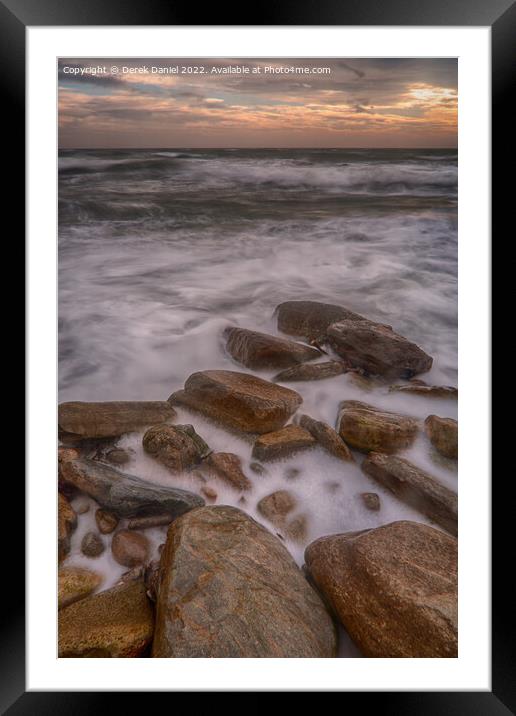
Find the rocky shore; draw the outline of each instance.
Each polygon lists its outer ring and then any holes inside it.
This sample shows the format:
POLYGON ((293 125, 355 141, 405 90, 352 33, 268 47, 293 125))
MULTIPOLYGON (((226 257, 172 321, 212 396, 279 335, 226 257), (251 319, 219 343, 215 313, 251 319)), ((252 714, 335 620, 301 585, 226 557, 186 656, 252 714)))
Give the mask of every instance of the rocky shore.
POLYGON ((288 301, 275 308, 278 336, 230 325, 220 333, 221 344, 235 370, 210 368, 185 376, 184 386, 162 401, 70 402, 59 404, 58 492, 59 657, 135 657, 332 658, 339 655, 339 633, 345 631, 364 657, 457 657, 457 494, 451 483, 457 459, 458 423, 447 415, 437 415, 439 405, 458 399, 455 386, 428 385, 419 375, 431 370, 433 358, 390 326, 376 322, 340 306, 312 301, 288 301), (342 390, 335 414, 325 421, 304 399, 304 385, 334 386, 344 375, 357 384, 365 401, 342 390), (333 504, 351 474, 358 487, 335 528, 312 530, 320 511, 333 504), (304 498, 296 486, 307 469, 316 500, 304 498), (354 509, 368 514, 365 529, 346 529, 354 509), (424 445, 428 459, 421 465, 414 457, 414 445, 424 445), (410 413, 414 399, 429 405, 424 415, 410 413), (142 473, 141 464, 152 465, 159 480, 142 473), (244 446, 239 454, 226 449, 231 439, 244 446), (340 479, 325 480, 325 462, 340 479), (281 483, 268 478, 279 468, 284 471, 281 483), (106 576, 106 565, 117 576, 115 583, 106 576))

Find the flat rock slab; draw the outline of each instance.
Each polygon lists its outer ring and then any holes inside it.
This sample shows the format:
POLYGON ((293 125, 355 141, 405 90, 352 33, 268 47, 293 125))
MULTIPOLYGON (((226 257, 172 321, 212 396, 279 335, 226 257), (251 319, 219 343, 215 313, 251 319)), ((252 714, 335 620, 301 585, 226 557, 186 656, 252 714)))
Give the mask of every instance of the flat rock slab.
POLYGON ((450 418, 442 418, 435 415, 431 415, 426 418, 424 425, 425 431, 431 442, 438 452, 448 458, 456 459, 458 455, 458 425, 457 421, 450 418))
POLYGON ((265 369, 277 369, 286 368, 318 358, 322 355, 316 348, 289 340, 249 330, 235 327, 231 327, 224 330, 224 337, 226 341, 226 349, 233 359, 247 367, 254 370, 265 369))
POLYGON ((341 306, 313 301, 287 301, 277 306, 275 310, 278 323, 278 330, 289 335, 303 337, 310 341, 325 338, 328 327, 332 324, 342 320, 367 321, 364 317, 341 306))
POLYGON ((88 596, 102 583, 103 579, 102 575, 84 568, 74 567, 60 567, 58 574, 58 608, 60 609, 88 596))
POLYGON ((301 415, 299 421, 299 425, 308 431, 321 447, 338 459, 348 462, 354 462, 354 457, 345 442, 333 428, 322 421, 317 421, 307 415, 301 415))
POLYGON ((221 370, 209 370, 192 374, 186 381, 184 389, 171 395, 169 400, 198 411, 220 424, 238 432, 262 434, 276 430, 283 426, 303 401, 301 396, 294 391, 246 373, 221 370))
POLYGON ((61 466, 62 479, 94 499, 104 508, 120 517, 132 517, 169 514, 174 518, 194 508, 204 504, 204 500, 197 495, 181 489, 151 483, 134 476, 119 472, 111 467, 90 459, 84 458, 66 462, 61 466))
POLYGON ((153 613, 151 604, 146 595, 146 588, 143 581, 132 581, 127 583, 85 598, 59 611, 58 628, 58 657, 96 657, 127 658, 140 656, 150 644, 153 636, 153 613))
POLYGON ((443 485, 435 478, 405 459, 392 455, 377 453, 369 453, 362 464, 362 470, 367 474, 389 489, 402 501, 421 512, 453 535, 457 536, 457 494, 443 485))
POLYGON ((444 532, 419 523, 400 521, 369 530, 323 537, 310 544, 305 552, 305 560, 310 574, 353 640, 365 656, 381 658, 457 657, 457 540, 444 532))
POLYGON ((279 430, 265 434, 258 437, 253 446, 252 453, 252 458, 261 461, 269 461, 276 460, 288 457, 298 451, 316 446, 316 441, 309 431, 298 425, 288 425, 279 430))
POLYGON ((148 429, 143 436, 142 443, 145 452, 174 473, 179 473, 188 470, 197 464, 211 452, 208 446, 191 425, 175 425, 159 424, 148 429))
POLYGON ((333 657, 336 652, 336 636, 333 623, 320 598, 310 585, 280 540, 240 510, 227 506, 211 506, 195 510, 176 521, 170 526, 165 547, 162 554, 153 649, 153 657, 200 658, 310 658, 333 657))
POLYGON ((79 438, 100 438, 117 437, 125 433, 137 431, 145 427, 171 420, 175 417, 176 413, 168 401, 119 401, 115 402, 67 402, 59 404, 58 413, 59 432, 79 438))
POLYGON ((366 321, 347 320, 335 323, 328 328, 327 332, 328 340, 334 351, 351 365, 365 371, 369 374, 385 377, 399 377, 408 378, 414 375, 428 371, 432 365, 433 359, 417 346, 385 325, 366 321))
POLYGON ((204 461, 201 470, 222 480, 237 490, 251 490, 252 484, 248 477, 244 474, 240 457, 232 453, 218 452, 220 453, 211 453, 204 461))
POLYGON ((273 377, 273 381, 278 382, 285 382, 306 381, 321 380, 337 376, 346 372, 347 368, 345 364, 341 361, 328 361, 319 363, 307 363, 300 365, 293 366, 282 371, 273 377))
POLYGON ((417 395, 433 398, 449 398, 458 399, 458 389, 451 386, 437 386, 414 384, 402 384, 400 385, 393 385, 389 387, 390 392, 394 392, 417 395))
POLYGON ((399 449, 407 447, 412 443, 419 429, 419 425, 416 419, 396 413, 378 409, 361 401, 347 400, 340 403, 339 424, 339 434, 344 441, 352 447, 363 452, 375 451, 388 452, 394 452, 399 449))

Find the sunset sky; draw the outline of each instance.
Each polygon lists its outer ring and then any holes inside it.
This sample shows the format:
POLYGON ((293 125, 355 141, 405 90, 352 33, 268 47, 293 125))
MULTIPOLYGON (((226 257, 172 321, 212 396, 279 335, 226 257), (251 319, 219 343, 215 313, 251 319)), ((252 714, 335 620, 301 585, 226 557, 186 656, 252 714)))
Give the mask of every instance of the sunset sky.
POLYGON ((457 63, 456 59, 210 59, 85 59, 60 59, 59 66, 59 144, 61 148, 172 147, 207 148, 246 147, 457 147, 457 63), (152 68, 184 67, 205 67, 205 74, 173 74, 153 73, 152 68), (228 67, 246 68, 246 72, 227 74, 228 67), (287 71, 301 67, 310 68, 308 73, 287 71), (143 72, 126 72, 123 68, 144 68, 143 72), (94 68, 100 68, 97 74, 90 73, 94 68), (329 68, 330 72, 320 72, 321 68, 329 68))

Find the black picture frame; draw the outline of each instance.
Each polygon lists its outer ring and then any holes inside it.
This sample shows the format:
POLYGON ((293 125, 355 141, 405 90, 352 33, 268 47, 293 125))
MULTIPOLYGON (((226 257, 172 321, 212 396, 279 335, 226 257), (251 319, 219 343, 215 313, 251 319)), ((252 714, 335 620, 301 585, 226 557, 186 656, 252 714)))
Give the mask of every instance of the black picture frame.
MULTIPOLYGON (((25 31, 28 26, 123 25, 339 25, 490 26, 492 34, 492 108, 493 233, 513 224, 509 217, 511 182, 504 180, 504 168, 508 156, 514 156, 514 121, 509 108, 513 93, 511 83, 515 71, 516 4, 510 0, 491 0, 482 3, 471 0, 382 0, 319 0, 315 2, 287 0, 256 6, 259 21, 250 23, 249 17, 232 7, 215 4, 202 9, 190 3, 183 5, 166 0, 148 0, 144 3, 130 3, 125 0, 0 0, 0 73, 8 149, 12 150, 6 205, 11 216, 24 217, 24 161, 23 157, 25 112, 25 31), (198 23, 200 12, 204 22, 198 23)), ((514 613, 514 602, 507 610, 503 608, 503 594, 510 588, 511 572, 503 562, 504 545, 512 545, 508 536, 513 512, 504 483, 502 488, 493 487, 493 509, 492 692, 386 692, 344 693, 346 708, 352 699, 360 699, 360 707, 379 708, 383 714, 422 716, 429 714, 458 715, 472 714, 500 716, 516 712, 515 647, 509 612, 514 613)), ((4 577, 10 586, 4 590, 5 605, 1 613, 0 666, 0 711, 9 715, 84 714, 120 706, 120 694, 85 692, 25 692, 25 607, 22 588, 24 581, 23 531, 19 528, 18 538, 4 557, 4 577)), ((24 484, 19 475, 10 479, 9 505, 17 505, 19 513, 24 502, 24 484)), ((21 261, 24 243, 20 235, 15 252, 21 261)), ((131 694, 132 707, 138 706, 140 695, 131 694)))

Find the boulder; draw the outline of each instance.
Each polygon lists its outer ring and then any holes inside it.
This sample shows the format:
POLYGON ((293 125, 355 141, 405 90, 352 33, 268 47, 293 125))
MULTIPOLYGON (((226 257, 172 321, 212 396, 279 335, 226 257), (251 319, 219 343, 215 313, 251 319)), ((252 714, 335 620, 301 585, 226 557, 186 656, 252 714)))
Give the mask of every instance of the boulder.
POLYGON ((399 377, 406 378, 430 370, 433 359, 416 345, 382 324, 362 321, 347 320, 335 323, 328 328, 327 332, 328 340, 334 351, 351 365, 360 368, 369 374, 386 377, 399 377))
POLYGON ((112 553, 115 561, 124 566, 131 567, 144 564, 148 561, 150 552, 150 544, 148 539, 141 533, 123 529, 115 533, 112 540, 111 547, 112 553))
POLYGON ((399 521, 373 529, 323 537, 310 544, 305 552, 306 565, 312 578, 335 612, 352 639, 365 656, 381 658, 425 658, 457 656, 457 540, 444 532, 420 523, 399 521))
POLYGON ((377 453, 369 453, 362 464, 363 471, 393 492, 397 498, 421 512, 443 528, 455 536, 457 535, 457 494, 446 487, 435 478, 407 460, 396 456, 377 453))
POLYGON ((285 519, 288 514, 295 509, 297 505, 297 501, 290 491, 282 490, 277 491, 268 495, 260 500, 257 505, 257 511, 275 526, 280 528, 285 525, 285 519))
POLYGON ((70 551, 70 538, 77 525, 77 515, 71 506, 67 498, 60 492, 58 494, 58 560, 62 561, 70 551))
POLYGON ((173 425, 161 424, 149 428, 144 435, 142 443, 145 452, 153 457, 171 471, 177 473, 185 471, 199 463, 201 459, 210 453, 210 449, 204 441, 196 432, 192 425, 173 425))
POLYGON ((209 370, 192 374, 186 382, 184 390, 179 391, 170 396, 170 400, 198 411, 225 427, 244 433, 266 433, 281 428, 302 403, 302 397, 296 392, 249 374, 222 370, 209 370))
POLYGON ((85 598, 59 611, 58 626, 58 657, 102 657, 120 658, 137 657, 143 654, 152 641, 153 631, 153 612, 151 603, 146 595, 146 589, 142 580, 138 581, 132 580, 113 588, 85 598))
POLYGON ((417 395, 434 398, 458 398, 458 392, 457 388, 449 386, 434 386, 417 383, 407 383, 409 384, 393 385, 389 387, 390 392, 396 392, 417 395))
POLYGON ((95 518, 98 529, 101 534, 109 534, 113 532, 116 528, 120 519, 114 514, 106 510, 101 509, 97 509, 95 514, 95 518))
POLYGON ((241 459, 235 454, 222 452, 217 453, 213 452, 203 461, 203 469, 210 475, 217 477, 238 490, 247 490, 252 487, 252 483, 244 473, 242 469, 241 459))
POLYGON ((60 609, 88 596, 102 583, 103 577, 99 574, 87 569, 76 567, 61 567, 58 572, 58 608, 60 609))
POLYGON ((337 376, 347 371, 346 365, 341 361, 327 361, 319 363, 309 363, 293 366, 282 371, 273 377, 272 381, 279 382, 304 381, 320 380, 337 376))
POLYGON ((239 509, 227 506, 210 506, 195 510, 175 521, 169 528, 166 544, 162 554, 153 651, 153 657, 206 658, 310 658, 333 657, 336 652, 336 636, 333 623, 322 602, 279 539, 239 509))
POLYGON ((342 320, 367 321, 368 319, 341 306, 313 301, 287 301, 277 306, 275 310, 278 322, 278 330, 286 334, 304 338, 310 341, 324 339, 328 328, 332 324, 342 320))
POLYGON ((424 425, 426 434, 437 451, 447 458, 457 459, 458 453, 458 425, 457 421, 450 418, 442 418, 435 415, 431 415, 426 418, 424 425))
POLYGON ((366 508, 372 511, 380 511, 380 499, 377 493, 365 492, 367 493, 361 493, 362 500, 366 508))
POLYGON ((361 401, 347 400, 340 403, 339 424, 339 434, 343 440, 355 449, 365 452, 373 451, 392 452, 410 446, 418 431, 418 421, 410 417, 378 409, 361 401))
POLYGON ((104 552, 105 546, 99 534, 93 531, 89 531, 84 536, 81 542, 81 550, 84 555, 91 558, 97 557, 104 552))
POLYGON ((79 438, 96 438, 117 437, 125 433, 137 431, 145 427, 170 420, 175 417, 175 411, 168 401, 119 401, 115 402, 67 402, 59 404, 58 413, 59 432, 79 438))
POLYGON ((299 417, 299 425, 308 431, 321 447, 338 459, 348 462, 353 462, 354 458, 347 445, 334 429, 324 422, 315 420, 306 414, 299 417))
POLYGON ((176 517, 193 508, 204 504, 204 499, 187 491, 163 485, 157 485, 128 474, 122 473, 111 467, 90 459, 84 458, 65 463, 62 467, 62 478, 97 501, 102 507, 120 517, 131 517, 168 514, 176 517))
POLYGON ((254 443, 252 451, 252 458, 261 461, 268 461, 280 459, 287 457, 297 451, 315 446, 316 442, 313 436, 301 426, 290 424, 279 430, 265 434, 259 436, 254 443))
POLYGON ((320 351, 313 347, 285 339, 245 329, 234 327, 230 327, 223 332, 226 340, 226 349, 234 360, 253 370, 268 369, 279 369, 297 365, 312 360, 321 356, 320 351))

